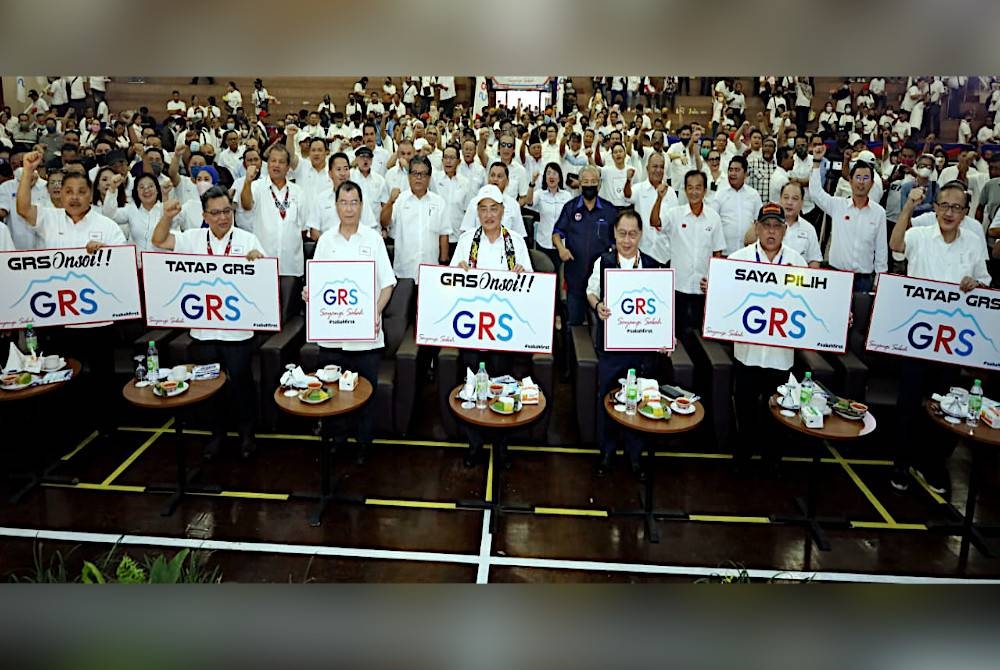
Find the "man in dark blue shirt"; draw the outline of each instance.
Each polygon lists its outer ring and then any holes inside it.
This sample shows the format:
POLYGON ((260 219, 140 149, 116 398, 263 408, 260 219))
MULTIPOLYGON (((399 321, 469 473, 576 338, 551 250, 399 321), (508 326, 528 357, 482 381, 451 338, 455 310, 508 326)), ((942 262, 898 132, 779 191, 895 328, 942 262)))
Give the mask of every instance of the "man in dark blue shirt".
POLYGON ((567 307, 570 326, 584 324, 589 308, 586 296, 587 283, 595 259, 611 247, 612 226, 618 214, 616 206, 597 196, 600 184, 600 172, 595 166, 589 165, 582 168, 579 175, 582 195, 565 204, 553 230, 552 240, 564 264, 564 273, 567 285, 567 307))

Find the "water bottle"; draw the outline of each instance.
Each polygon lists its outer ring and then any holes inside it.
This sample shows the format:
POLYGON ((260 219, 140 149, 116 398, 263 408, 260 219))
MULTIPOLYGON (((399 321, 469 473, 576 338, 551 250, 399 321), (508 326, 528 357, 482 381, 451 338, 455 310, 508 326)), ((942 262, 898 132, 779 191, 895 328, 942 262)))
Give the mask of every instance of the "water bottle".
POLYGON ((638 388, 635 369, 630 368, 627 373, 626 386, 626 416, 635 416, 637 412, 638 396, 638 388))
POLYGON ((800 407, 806 407, 810 405, 814 393, 815 385, 811 376, 811 372, 807 371, 800 388, 800 407))
POLYGON ((968 400, 968 414, 966 420, 967 426, 975 428, 978 425, 981 413, 982 407, 983 389, 982 391, 981 380, 975 379, 974 384, 970 392, 968 400))
POLYGON ((28 350, 31 356, 36 356, 38 351, 38 341, 36 333, 34 331, 32 323, 28 323, 26 328, 25 337, 25 346, 28 350))
POLYGON ((476 375, 476 405, 478 409, 485 409, 487 405, 488 393, 490 382, 485 366, 485 362, 480 362, 478 371, 476 375))
POLYGON ((150 341, 148 347, 146 358, 146 362, 147 378, 155 381, 158 379, 159 365, 158 355, 154 341, 150 341))

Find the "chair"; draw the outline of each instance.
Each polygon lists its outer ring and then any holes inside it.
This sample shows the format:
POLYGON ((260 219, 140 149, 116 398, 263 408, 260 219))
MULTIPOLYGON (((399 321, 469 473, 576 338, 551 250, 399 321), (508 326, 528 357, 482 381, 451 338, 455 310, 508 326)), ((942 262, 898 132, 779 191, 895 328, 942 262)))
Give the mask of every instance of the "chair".
MULTIPOLYGON (((374 400, 377 414, 381 419, 376 423, 383 433, 402 435, 407 433, 412 416, 416 391, 417 347, 415 343, 414 329, 410 317, 410 306, 415 287, 413 279, 399 279, 391 297, 382 314, 382 328, 384 335, 385 345, 378 373, 378 387, 374 400)), ((315 370, 318 364, 320 348, 316 343, 306 342, 299 350, 298 361, 306 371, 315 370)))
POLYGON ((526 232, 526 236, 525 240, 529 250, 534 249, 536 245, 534 233, 534 229, 536 221, 536 217, 531 215, 522 215, 522 219, 526 232))
MULTIPOLYGON (((599 437, 596 433, 596 401, 598 390, 598 357, 596 347, 596 341, 599 331, 595 324, 590 326, 574 326, 570 329, 573 345, 576 375, 574 390, 576 395, 575 402, 580 442, 596 444, 599 437)), ((694 364, 684 344, 679 339, 671 357, 657 357, 657 379, 663 382, 667 381, 693 391, 696 387, 694 364)))
POLYGON ((856 381, 860 378, 856 374, 850 392, 851 396, 861 400, 873 408, 878 407, 894 411, 898 395, 898 382, 900 371, 900 357, 892 355, 866 351, 865 346, 870 325, 874 296, 868 293, 855 293, 853 297, 852 310, 854 317, 854 324, 849 333, 848 350, 864 368, 862 382, 856 381))

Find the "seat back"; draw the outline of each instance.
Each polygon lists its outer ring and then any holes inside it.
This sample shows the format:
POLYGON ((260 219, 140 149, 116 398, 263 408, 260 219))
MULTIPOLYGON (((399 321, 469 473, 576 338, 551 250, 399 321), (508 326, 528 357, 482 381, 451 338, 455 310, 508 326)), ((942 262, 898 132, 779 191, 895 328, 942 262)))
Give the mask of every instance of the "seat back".
POLYGON ((555 268, 553 262, 545 253, 537 249, 529 249, 529 254, 534 272, 555 273, 555 268))
POLYGON ((415 288, 415 280, 408 278, 398 279, 391 298, 382 313, 382 328, 384 333, 385 343, 384 357, 390 357, 395 356, 406 331, 409 321, 410 306, 415 288))

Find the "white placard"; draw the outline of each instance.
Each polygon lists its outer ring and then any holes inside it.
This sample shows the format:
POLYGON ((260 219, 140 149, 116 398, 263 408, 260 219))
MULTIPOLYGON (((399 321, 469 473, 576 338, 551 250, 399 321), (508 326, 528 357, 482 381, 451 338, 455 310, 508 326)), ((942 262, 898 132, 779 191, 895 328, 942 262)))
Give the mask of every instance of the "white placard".
POLYGON ((0 329, 22 328, 31 323, 36 326, 75 325, 142 318, 135 246, 103 246, 91 255, 84 248, 49 250, 26 250, 0 253, 0 329))
POLYGON ((870 351, 994 370, 1000 369, 1000 290, 978 289, 964 294, 955 284, 882 273, 879 279, 866 347, 870 351))
POLYGON ((716 258, 711 260, 703 328, 703 337, 742 343, 842 353, 846 350, 846 345, 853 285, 853 273, 716 258))
POLYGON ((618 269, 610 268, 605 270, 605 293, 602 301, 612 314, 604 323, 606 351, 657 351, 663 348, 674 350, 674 272, 669 269, 618 269))
POLYGON ((551 273, 515 273, 510 271, 454 268, 443 266, 421 265, 419 271, 416 335, 416 344, 485 350, 531 353, 551 353, 554 322, 556 275, 551 273))
POLYGON ((279 331, 280 325, 278 258, 261 258, 251 262, 240 256, 220 256, 173 253, 143 252, 143 279, 147 321, 148 326, 224 330, 279 331))
POLYGON ((375 261, 310 261, 306 264, 307 285, 309 294, 307 309, 307 340, 312 342, 325 341, 371 341, 376 337, 375 324, 377 293, 375 285, 375 261))

